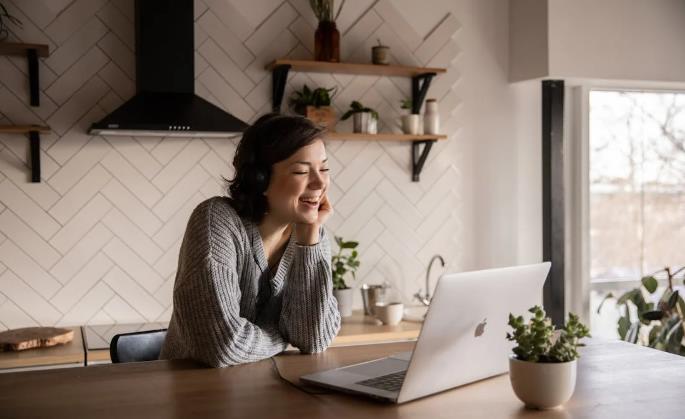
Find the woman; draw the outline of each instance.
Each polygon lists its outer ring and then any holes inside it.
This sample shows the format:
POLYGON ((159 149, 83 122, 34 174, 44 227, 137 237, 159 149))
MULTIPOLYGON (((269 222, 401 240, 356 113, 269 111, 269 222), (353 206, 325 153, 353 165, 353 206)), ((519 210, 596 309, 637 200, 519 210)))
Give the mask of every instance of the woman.
POLYGON ((305 118, 267 114, 245 131, 234 158, 235 176, 229 183, 230 198, 215 197, 202 202, 193 212, 188 223, 180 253, 173 297, 174 308, 160 359, 191 358, 215 367, 234 365, 268 358, 282 351, 290 344, 307 353, 324 351, 340 329, 340 317, 332 290, 330 246, 323 225, 333 211, 326 195, 329 184, 328 163, 320 129, 305 118))

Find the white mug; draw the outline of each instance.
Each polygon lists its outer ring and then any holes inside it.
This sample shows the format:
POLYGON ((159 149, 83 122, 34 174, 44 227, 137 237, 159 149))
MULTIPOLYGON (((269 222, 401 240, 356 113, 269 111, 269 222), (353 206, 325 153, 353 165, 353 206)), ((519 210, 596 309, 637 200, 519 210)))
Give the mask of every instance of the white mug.
POLYGON ((399 302, 389 302, 385 303, 376 303, 374 311, 376 318, 380 320, 383 324, 388 325, 396 325, 400 323, 402 319, 403 315, 404 307, 403 303, 399 302))

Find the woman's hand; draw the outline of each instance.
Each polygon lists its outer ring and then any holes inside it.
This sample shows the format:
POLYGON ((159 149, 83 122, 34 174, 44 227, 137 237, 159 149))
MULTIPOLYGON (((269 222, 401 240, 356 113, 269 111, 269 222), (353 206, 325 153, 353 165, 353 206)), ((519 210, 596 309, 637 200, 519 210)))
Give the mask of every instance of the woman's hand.
POLYGON ((321 225, 323 225, 332 214, 333 210, 332 206, 326 194, 324 194, 321 200, 318 210, 318 216, 316 221, 310 224, 298 223, 295 224, 295 231, 296 243, 304 245, 312 245, 318 243, 319 239, 319 230, 321 225))

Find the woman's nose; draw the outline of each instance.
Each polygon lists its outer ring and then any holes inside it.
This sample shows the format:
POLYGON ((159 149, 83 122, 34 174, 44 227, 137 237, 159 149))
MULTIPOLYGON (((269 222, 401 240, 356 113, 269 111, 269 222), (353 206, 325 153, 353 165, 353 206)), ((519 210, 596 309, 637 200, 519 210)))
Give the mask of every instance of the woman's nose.
POLYGON ((316 171, 312 171, 313 175, 310 179, 309 188, 314 190, 323 189, 325 186, 325 180, 323 176, 320 172, 316 171))

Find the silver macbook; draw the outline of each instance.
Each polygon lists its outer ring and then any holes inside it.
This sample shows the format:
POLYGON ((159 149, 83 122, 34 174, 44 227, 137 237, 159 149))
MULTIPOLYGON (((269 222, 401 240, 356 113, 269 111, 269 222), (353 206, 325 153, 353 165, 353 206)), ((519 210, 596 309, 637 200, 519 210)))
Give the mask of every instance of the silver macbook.
POLYGON ((509 313, 524 314, 533 305, 542 305, 542 288, 550 268, 550 262, 539 264, 443 275, 438 282, 420 334, 413 351, 394 355, 385 358, 302 376, 302 382, 351 393, 360 394, 395 403, 402 403, 482 379, 504 373, 508 370, 508 356, 513 344, 505 339, 509 313))

